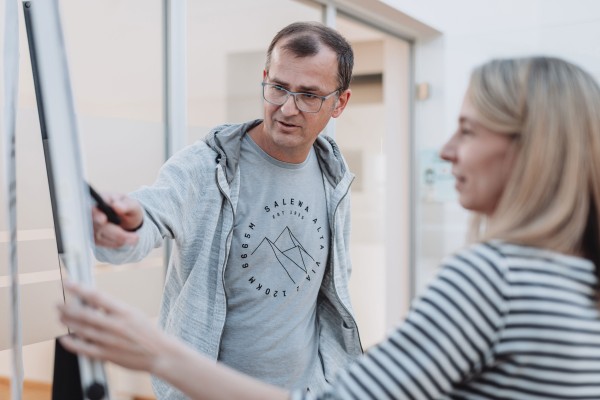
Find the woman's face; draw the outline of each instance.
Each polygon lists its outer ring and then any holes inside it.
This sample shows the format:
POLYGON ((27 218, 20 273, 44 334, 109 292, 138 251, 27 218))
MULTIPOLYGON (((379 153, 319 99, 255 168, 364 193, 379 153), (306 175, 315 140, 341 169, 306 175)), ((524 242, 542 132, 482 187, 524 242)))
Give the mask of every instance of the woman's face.
POLYGON ((459 194, 459 202, 466 209, 491 216, 494 212, 505 187, 511 170, 515 155, 514 136, 495 132, 486 128, 478 122, 478 115, 466 95, 459 116, 459 125, 457 130, 443 147, 440 154, 443 159, 452 163, 452 172, 456 179, 456 189, 459 194))

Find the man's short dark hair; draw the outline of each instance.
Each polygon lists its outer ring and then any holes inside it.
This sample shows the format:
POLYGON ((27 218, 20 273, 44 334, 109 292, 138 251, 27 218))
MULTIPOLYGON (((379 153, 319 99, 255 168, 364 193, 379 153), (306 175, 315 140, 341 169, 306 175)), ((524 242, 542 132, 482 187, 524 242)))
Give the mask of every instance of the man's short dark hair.
POLYGON ((282 47, 283 50, 289 51, 297 57, 305 57, 317 55, 322 45, 327 46, 337 54, 338 66, 338 89, 342 92, 348 88, 352 77, 353 63, 354 61, 352 48, 345 38, 335 30, 317 22, 297 22, 289 25, 278 32, 273 39, 267 51, 266 64, 265 68, 268 73, 269 70, 272 51, 279 42, 284 39, 288 39, 282 47))

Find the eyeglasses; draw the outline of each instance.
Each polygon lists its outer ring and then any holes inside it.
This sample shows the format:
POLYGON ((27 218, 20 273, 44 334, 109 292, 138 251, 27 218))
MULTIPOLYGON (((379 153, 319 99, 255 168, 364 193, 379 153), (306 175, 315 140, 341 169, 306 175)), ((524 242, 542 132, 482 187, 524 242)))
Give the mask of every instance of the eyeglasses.
POLYGON ((308 113, 315 113, 319 112, 322 106, 323 102, 333 95, 339 93, 339 88, 325 96, 321 96, 309 93, 295 92, 290 91, 278 85, 266 82, 262 82, 264 100, 271 104, 281 106, 287 101, 290 95, 293 96, 296 106, 300 111, 308 113))

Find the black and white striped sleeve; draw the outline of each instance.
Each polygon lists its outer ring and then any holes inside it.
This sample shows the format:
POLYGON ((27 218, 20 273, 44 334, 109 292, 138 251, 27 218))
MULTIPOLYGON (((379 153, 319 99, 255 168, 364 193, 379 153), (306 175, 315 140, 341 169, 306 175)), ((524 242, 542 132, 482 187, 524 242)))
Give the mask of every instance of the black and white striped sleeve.
POLYGON ((293 400, 318 398, 327 399, 427 399, 438 398, 451 391, 455 386, 494 362, 493 348, 499 337, 507 310, 507 299, 506 269, 503 265, 503 258, 490 246, 481 243, 446 259, 438 275, 413 306, 407 318, 386 340, 369 350, 365 356, 340 374, 329 390, 318 397, 299 393, 292 396, 293 400))

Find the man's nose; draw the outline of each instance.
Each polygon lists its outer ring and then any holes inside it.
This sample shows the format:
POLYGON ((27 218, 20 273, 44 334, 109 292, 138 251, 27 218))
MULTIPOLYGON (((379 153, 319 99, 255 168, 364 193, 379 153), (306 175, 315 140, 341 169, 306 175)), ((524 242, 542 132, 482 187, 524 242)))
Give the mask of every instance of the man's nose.
POLYGON ((284 114, 291 115, 296 114, 300 111, 297 106, 295 96, 291 95, 289 95, 285 102, 280 106, 281 109, 284 114))

